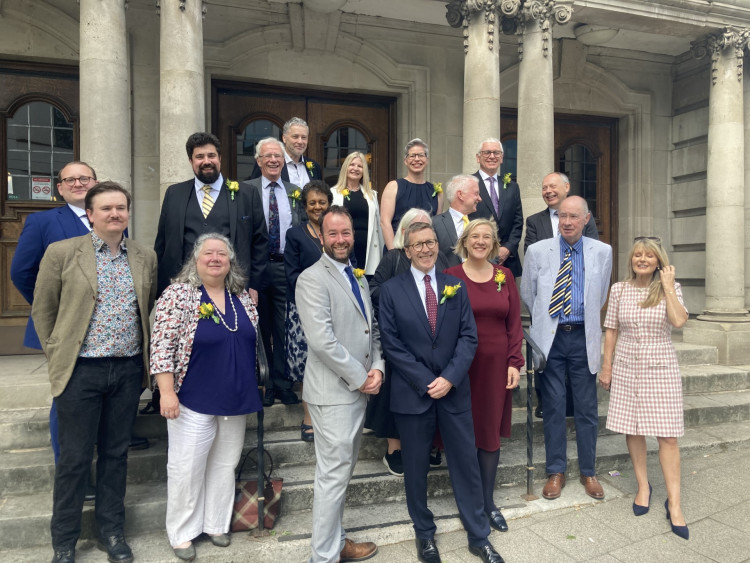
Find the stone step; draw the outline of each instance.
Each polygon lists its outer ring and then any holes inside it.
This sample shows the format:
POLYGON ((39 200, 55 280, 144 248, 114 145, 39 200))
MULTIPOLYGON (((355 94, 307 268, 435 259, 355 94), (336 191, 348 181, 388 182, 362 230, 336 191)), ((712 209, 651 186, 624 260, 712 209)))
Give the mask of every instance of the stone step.
MULTIPOLYGON (((405 512, 402 479, 388 475, 378 460, 363 460, 358 463, 347 493, 346 521, 353 536, 385 544, 410 539, 414 535, 405 512)), ((29 495, 14 495, 0 498, 0 549, 4 551, 3 561, 35 561, 49 558, 49 523, 52 501, 50 492, 37 492, 29 495), (39 555, 45 546, 47 555, 39 555), (40 550, 28 549, 39 545, 40 550)), ((553 502, 543 500, 526 503, 519 499, 525 488, 526 470, 526 451, 502 451, 496 487, 503 492, 496 495, 509 519, 527 515, 529 510, 547 510, 592 502, 575 483, 578 470, 575 442, 568 442, 568 473, 571 483, 561 498, 553 502)), ((280 544, 288 544, 290 557, 299 560, 306 556, 305 545, 311 529, 312 480, 310 471, 292 466, 278 469, 274 474, 285 479, 281 517, 272 537, 280 544), (301 552, 294 550, 293 542, 304 542, 298 545, 301 552)), ((166 505, 166 487, 164 483, 146 483, 129 486, 126 498, 126 532, 138 552, 138 536, 151 537, 157 546, 157 554, 138 553, 138 561, 173 561, 163 534, 166 505)), ((701 455, 730 447, 750 447, 750 421, 688 428, 680 443, 682 456, 701 455)), ((618 470, 623 476, 632 474, 624 438, 620 435, 600 436, 597 449, 597 470, 609 499, 617 497, 617 478, 608 476, 609 471, 618 470)), ((439 532, 460 529, 445 463, 442 467, 431 471, 427 481, 432 507, 439 519, 439 532)), ((221 552, 201 544, 201 559, 210 561, 271 560, 266 549, 260 546, 250 546, 241 540, 233 542, 233 550, 221 552), (257 555, 249 558, 238 555, 249 551, 257 555)), ((534 493, 539 496, 544 476, 544 450, 540 447, 534 450, 534 493)), ((82 540, 94 538, 93 506, 85 506, 82 540)), ((647 438, 648 455, 655 455, 657 448, 656 439, 647 438)), ((274 559, 280 553, 273 546, 274 559)), ((81 550, 85 552, 87 545, 84 541, 81 550)))
MULTIPOLYGON (((25 494, 37 491, 51 491, 53 486, 54 464, 51 450, 47 446, 39 448, 10 450, 0 457, 0 495, 25 494)), ((687 428, 738 421, 750 421, 750 391, 685 396, 684 401, 685 424, 687 428)), ((277 467, 307 475, 307 480, 312 479, 315 457, 314 444, 301 442, 298 428, 275 430, 265 426, 264 445, 271 455, 277 467)), ((130 452, 128 478, 130 483, 136 484, 166 480, 166 437, 151 438, 151 447, 145 450, 130 452)), ((520 452, 525 455, 526 423, 526 409, 513 409, 511 439, 504 442, 504 450, 510 453, 520 452)), ((379 464, 385 450, 385 441, 370 434, 364 434, 359 459, 379 464)), ((543 442, 543 421, 534 418, 533 434, 535 447, 541 447, 543 442)), ((599 428, 600 437, 614 434, 606 428, 607 402, 600 407, 599 428)), ((251 429, 246 434, 246 450, 256 445, 256 432, 251 429)), ((567 438, 571 441, 575 436, 574 419, 568 418, 566 422, 567 438)), ((274 407, 270 410, 286 408, 274 407)))

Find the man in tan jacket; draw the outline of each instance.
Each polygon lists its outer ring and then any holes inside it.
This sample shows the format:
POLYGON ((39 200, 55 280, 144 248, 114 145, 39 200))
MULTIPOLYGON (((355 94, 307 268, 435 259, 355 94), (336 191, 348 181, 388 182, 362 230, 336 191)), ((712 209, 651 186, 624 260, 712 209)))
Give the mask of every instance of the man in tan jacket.
POLYGON ((131 199, 129 193, 115 182, 103 182, 88 191, 85 200, 86 214, 93 228, 90 234, 61 241, 49 246, 41 263, 32 306, 32 317, 47 360, 52 393, 58 406, 60 456, 55 473, 51 534, 54 552, 53 563, 75 562, 75 546, 81 531, 81 514, 94 445, 97 449, 96 518, 99 534, 99 548, 106 551, 110 562, 131 562, 134 556, 124 538, 124 502, 130 434, 142 386, 148 382, 144 366, 148 365, 149 312, 155 299, 157 263, 154 251, 125 238, 123 234, 128 224, 131 199))

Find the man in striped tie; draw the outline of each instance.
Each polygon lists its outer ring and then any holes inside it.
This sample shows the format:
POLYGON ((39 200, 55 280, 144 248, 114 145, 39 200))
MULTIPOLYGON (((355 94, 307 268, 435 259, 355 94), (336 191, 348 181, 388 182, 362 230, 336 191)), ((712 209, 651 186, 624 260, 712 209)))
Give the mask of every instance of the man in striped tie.
POLYGON ((596 499, 604 498, 604 491, 595 474, 596 445, 598 425, 596 377, 601 361, 601 336, 600 311, 606 301, 612 267, 612 248, 607 244, 582 236, 590 215, 586 201, 578 196, 570 196, 561 203, 559 210, 559 237, 542 240, 531 245, 527 249, 521 286, 521 297, 529 309, 532 318, 531 335, 547 358, 542 391, 547 479, 542 495, 548 499, 558 498, 565 483, 567 452, 565 416, 566 406, 566 370, 568 371, 575 411, 576 438, 581 481, 588 495, 596 499))

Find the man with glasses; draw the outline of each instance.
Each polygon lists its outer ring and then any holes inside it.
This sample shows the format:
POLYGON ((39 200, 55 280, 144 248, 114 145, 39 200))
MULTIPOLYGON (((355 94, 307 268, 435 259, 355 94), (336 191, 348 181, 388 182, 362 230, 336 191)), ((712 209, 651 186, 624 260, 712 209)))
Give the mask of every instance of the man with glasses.
POLYGON ((263 203, 261 207, 268 236, 266 250, 267 262, 259 296, 261 330, 270 367, 271 377, 263 398, 263 406, 272 406, 277 397, 284 404, 297 404, 299 399, 292 389, 293 382, 285 378, 285 332, 287 280, 284 265, 284 254, 287 230, 292 226, 299 224, 303 210, 299 195, 300 187, 282 179, 282 172, 285 168, 285 153, 281 143, 273 137, 261 139, 256 145, 256 162, 261 171, 261 177, 243 183, 263 203))
POLYGON ((476 212, 470 215, 468 219, 483 218, 493 218, 498 226, 498 235, 501 245, 498 259, 498 263, 509 268, 516 279, 522 275, 522 268, 518 254, 523 228, 523 213, 519 185, 507 175, 499 176, 499 170, 503 160, 504 151, 501 142, 494 138, 488 138, 481 142, 476 157, 480 168, 474 175, 478 178, 481 199, 476 212))
MULTIPOLYGON (((319 164, 311 159, 303 157, 308 145, 309 135, 309 126, 304 120, 298 117, 292 117, 283 125, 282 134, 282 140, 284 144, 284 153, 285 165, 281 170, 281 179, 286 182, 290 182, 303 188, 310 180, 322 180, 322 170, 319 164)), ((249 179, 255 179, 262 176, 262 168, 257 163, 249 179)))
POLYGON ((503 559, 489 542, 490 526, 485 513, 474 433, 468 372, 477 347, 477 331, 467 291, 457 278, 436 271, 435 265, 439 250, 434 230, 428 223, 412 223, 405 231, 404 251, 411 262, 410 270, 382 284, 379 302, 380 337, 384 354, 392 365, 391 407, 401 439, 407 507, 414 526, 418 559, 427 563, 440 563, 441 559, 434 537, 436 530, 433 515, 427 506, 427 480, 430 452, 436 429, 440 430, 449 462, 449 474, 461 520, 467 532, 470 552, 488 563, 502 563, 503 559))

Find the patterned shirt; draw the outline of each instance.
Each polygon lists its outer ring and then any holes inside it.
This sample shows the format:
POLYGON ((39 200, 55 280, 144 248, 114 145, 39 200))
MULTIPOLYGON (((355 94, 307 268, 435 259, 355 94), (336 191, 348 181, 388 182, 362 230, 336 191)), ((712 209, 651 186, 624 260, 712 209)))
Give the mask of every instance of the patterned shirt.
POLYGON ((127 250, 123 239, 120 244, 118 255, 113 257, 107 244, 92 231, 91 235, 96 257, 97 273, 97 294, 95 306, 86 335, 79 353, 79 357, 128 357, 142 354, 142 329, 136 293, 127 256, 127 250))
POLYGON ((559 315, 559 324, 583 324, 585 319, 584 300, 585 270, 583 247, 583 236, 571 247, 563 238, 559 236, 560 246, 560 263, 562 263, 565 253, 569 247, 572 251, 572 289, 571 314, 566 316, 564 312, 559 315))

